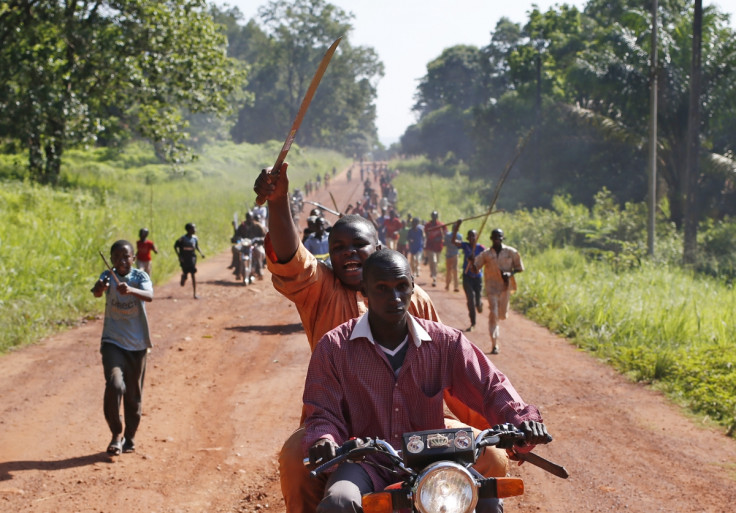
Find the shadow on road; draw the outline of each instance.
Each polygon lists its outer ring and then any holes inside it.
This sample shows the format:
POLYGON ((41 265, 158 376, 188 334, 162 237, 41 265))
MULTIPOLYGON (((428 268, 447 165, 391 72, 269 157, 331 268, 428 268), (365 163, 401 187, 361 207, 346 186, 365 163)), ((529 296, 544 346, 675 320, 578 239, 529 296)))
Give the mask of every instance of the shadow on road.
POLYGON ((294 324, 280 325, 257 325, 235 326, 224 328, 227 330, 245 333, 257 333, 265 335, 286 335, 305 332, 304 331, 301 323, 292 323, 294 324))
POLYGON ((208 284, 221 286, 232 287, 230 286, 244 287, 243 282, 239 280, 235 280, 234 277, 232 281, 222 280, 215 280, 205 281, 204 284, 208 284))
POLYGON ((34 470, 53 471, 86 466, 104 462, 110 463, 112 461, 109 455, 103 451, 98 453, 55 461, 20 461, 0 462, 0 481, 6 481, 12 479, 12 472, 28 470, 34 470))

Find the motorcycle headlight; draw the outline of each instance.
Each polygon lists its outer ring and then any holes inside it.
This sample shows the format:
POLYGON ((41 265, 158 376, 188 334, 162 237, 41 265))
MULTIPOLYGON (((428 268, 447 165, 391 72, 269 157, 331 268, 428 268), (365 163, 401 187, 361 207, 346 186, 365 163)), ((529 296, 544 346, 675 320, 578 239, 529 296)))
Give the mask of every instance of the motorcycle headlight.
POLYGON ((417 510, 423 513, 469 513, 473 511, 478 499, 478 491, 474 480, 470 473, 463 467, 453 462, 442 461, 429 465, 419 475, 416 482, 414 496, 414 504, 417 510))

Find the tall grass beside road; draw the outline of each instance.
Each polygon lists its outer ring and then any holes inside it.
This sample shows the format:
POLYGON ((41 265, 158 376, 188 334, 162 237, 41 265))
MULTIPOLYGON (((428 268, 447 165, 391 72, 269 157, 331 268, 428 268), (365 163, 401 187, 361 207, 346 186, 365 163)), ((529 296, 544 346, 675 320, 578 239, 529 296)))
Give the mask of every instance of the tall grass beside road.
POLYGON ((527 271, 518 278, 519 292, 513 299, 513 306, 529 317, 606 361, 635 380, 654 384, 682 405, 723 425, 732 426, 736 419, 736 297, 733 288, 709 277, 697 276, 681 269, 647 263, 623 272, 615 272, 608 263, 592 261, 573 248, 562 248, 524 256, 527 271))
MULTIPOLYGON (((609 363, 633 380, 650 383, 696 414, 726 426, 732 435, 736 429, 736 294, 733 285, 733 252, 726 249, 707 258, 720 264, 703 266, 704 272, 697 273, 678 265, 682 249, 681 237, 663 218, 658 221, 657 259, 646 257, 645 207, 638 204, 617 205, 605 189, 597 195, 593 208, 572 204, 563 197, 555 198, 552 209, 522 210, 490 216, 479 242, 489 247, 490 230, 498 226, 506 232, 506 243, 520 250, 526 269, 518 278, 519 292, 511 297, 513 308, 609 363), (725 271, 710 276, 717 267, 725 271)), ((479 191, 489 186, 485 183, 473 183, 464 178, 431 177, 407 165, 395 182, 399 185, 400 210, 428 219, 432 210, 438 210, 442 221, 447 222, 481 212, 485 209, 477 200, 479 191)), ((709 241, 721 237, 722 246, 734 242, 720 235, 735 232, 736 222, 726 220, 718 225, 701 230, 701 248, 708 248, 709 241)), ((479 229, 483 219, 462 223, 460 231, 464 236, 469 228, 479 229)))
MULTIPOLYGON (((158 164, 149 148, 133 146, 120 155, 111 156, 100 150, 67 152, 61 179, 65 186, 54 188, 36 185, 20 179, 16 157, 0 155, 0 177, 4 177, 0 190, 0 354, 12 347, 32 342, 54 330, 77 322, 85 317, 100 315, 105 303, 92 297, 89 290, 104 268, 98 252, 108 257, 111 244, 117 239, 126 239, 135 245, 140 227, 149 227, 151 239, 158 245, 159 254, 153 256, 153 280, 158 284, 180 270, 173 246, 176 239, 185 233, 184 223, 195 222, 203 253, 207 255, 223 251, 231 242, 233 214, 237 212, 240 219, 254 203, 253 182, 261 168, 272 164, 281 148, 279 143, 255 146, 229 144, 206 148, 198 160, 173 173, 170 166, 158 164)), ((300 187, 307 178, 335 167, 343 169, 350 161, 334 152, 310 150, 293 147, 289 159, 292 165, 288 173, 295 187, 300 187)))

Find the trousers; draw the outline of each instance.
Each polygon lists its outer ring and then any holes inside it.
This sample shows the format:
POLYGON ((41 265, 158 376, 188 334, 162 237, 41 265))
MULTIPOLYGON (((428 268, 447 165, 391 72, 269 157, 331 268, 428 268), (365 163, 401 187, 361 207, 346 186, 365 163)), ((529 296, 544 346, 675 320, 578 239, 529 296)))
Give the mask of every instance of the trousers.
POLYGON ((116 436, 122 433, 126 439, 133 440, 139 426, 142 414, 142 393, 146 366, 147 350, 131 351, 123 349, 112 343, 102 343, 100 351, 102 356, 103 370, 106 382, 103 403, 104 415, 112 435, 116 436), (120 413, 121 401, 123 406, 125 424, 124 428, 120 413))
POLYGON ((446 279, 445 288, 448 289, 452 281, 454 286, 454 290, 458 290, 458 272, 457 268, 458 260, 458 256, 457 255, 451 256, 445 258, 446 270, 446 279))

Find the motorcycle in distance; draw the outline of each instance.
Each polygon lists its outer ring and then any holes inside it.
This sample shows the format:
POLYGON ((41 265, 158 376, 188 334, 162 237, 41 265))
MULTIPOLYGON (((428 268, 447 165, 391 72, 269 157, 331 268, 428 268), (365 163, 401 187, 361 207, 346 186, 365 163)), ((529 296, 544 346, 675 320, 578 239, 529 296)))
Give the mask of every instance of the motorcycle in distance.
MULTIPOLYGON (((511 424, 503 424, 483 431, 474 439, 471 428, 458 428, 404 433, 402 451, 397 451, 385 440, 369 438, 353 438, 336 449, 334 458, 321 464, 309 473, 316 476, 345 461, 362 462, 387 470, 397 477, 397 482, 382 490, 362 495, 362 506, 365 513, 415 512, 420 513, 473 513, 479 499, 500 498, 522 495, 524 491, 523 479, 510 477, 486 478, 472 468, 483 448, 493 446, 510 451, 511 459, 527 461, 561 478, 568 478, 567 470, 535 454, 516 452, 514 448, 524 443, 525 437, 522 431, 511 424)), ((304 464, 310 467, 309 458, 304 458, 304 464)))
POLYGON ((304 205, 304 198, 302 193, 297 188, 294 193, 291 197, 292 210, 298 214, 303 213, 304 205))
POLYGON ((256 277, 262 278, 262 271, 265 259, 265 253, 263 247, 264 237, 256 237, 254 238, 246 238, 234 239, 233 247, 233 251, 237 251, 238 255, 236 271, 236 280, 241 281, 246 286, 254 281, 256 277))

